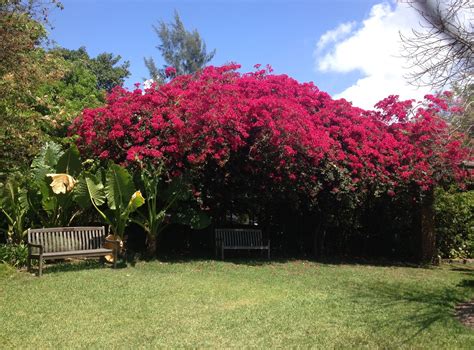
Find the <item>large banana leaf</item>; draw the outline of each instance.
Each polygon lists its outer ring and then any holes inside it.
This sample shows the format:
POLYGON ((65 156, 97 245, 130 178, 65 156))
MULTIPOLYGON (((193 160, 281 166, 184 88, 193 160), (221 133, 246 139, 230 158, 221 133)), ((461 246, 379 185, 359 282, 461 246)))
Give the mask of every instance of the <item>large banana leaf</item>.
POLYGON ((129 215, 146 202, 145 201, 140 191, 135 191, 131 176, 126 169, 111 162, 107 169, 104 177, 100 171, 95 175, 84 171, 79 177, 73 192, 75 201, 83 208, 87 208, 92 204, 106 223, 110 225, 112 232, 120 237, 123 237, 125 229, 129 221, 129 215), (108 208, 101 206, 106 203, 108 208))
POLYGON ((62 151, 60 145, 53 142, 47 142, 42 148, 38 155, 34 159, 31 165, 32 173, 32 179, 34 186, 40 194, 43 199, 42 204, 47 211, 50 207, 54 207, 52 195, 46 179, 46 174, 56 172, 55 170, 57 163, 63 152, 62 151))
POLYGON ((74 196, 74 200, 83 208, 89 208, 92 204, 91 200, 94 200, 95 205, 99 206, 105 203, 105 195, 104 186, 100 180, 100 176, 94 175, 88 172, 84 172, 78 177, 78 182, 75 187, 73 192, 74 196))
POLYGON ((47 142, 41 149, 38 155, 34 159, 31 165, 33 176, 34 174, 34 180, 44 180, 47 173, 54 173, 58 161, 63 154, 63 151, 61 150, 61 146, 53 142, 47 142))
POLYGON ((42 224, 50 226, 67 224, 73 215, 71 211, 73 208, 72 196, 70 193, 60 194, 54 194, 51 188, 52 179, 46 174, 57 174, 64 173, 73 176, 78 176, 82 167, 77 147, 73 145, 65 152, 61 151, 61 146, 53 142, 48 142, 43 147, 40 152, 33 161, 31 167, 32 172, 31 183, 29 186, 29 198, 32 209, 40 218, 42 224))
POLYGON ((135 191, 132 177, 126 169, 114 163, 110 163, 106 172, 105 189, 105 194, 109 208, 113 210, 125 210, 127 207, 131 198, 135 191))
POLYGON ((72 144, 68 150, 58 159, 56 169, 56 173, 63 173, 68 174, 76 178, 80 173, 82 169, 82 163, 81 163, 79 151, 76 145, 72 144))

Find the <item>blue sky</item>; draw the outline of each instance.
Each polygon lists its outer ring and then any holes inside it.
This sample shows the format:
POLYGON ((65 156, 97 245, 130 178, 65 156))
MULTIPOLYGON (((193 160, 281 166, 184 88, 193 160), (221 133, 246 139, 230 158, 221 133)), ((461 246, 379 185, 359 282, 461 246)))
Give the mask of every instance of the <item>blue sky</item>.
MULTIPOLYGON (((277 73, 283 73, 302 81, 313 81, 321 89, 339 97, 346 97, 343 92, 359 83, 369 72, 363 67, 364 57, 358 56, 361 64, 348 66, 341 57, 342 66, 320 65, 324 59, 338 62, 338 48, 348 40, 356 38, 368 20, 388 20, 391 13, 396 13, 398 5, 391 1, 375 0, 286 0, 234 0, 180 1, 138 0, 132 1, 114 0, 63 0, 64 11, 55 10, 50 19, 54 27, 50 36, 61 46, 72 49, 85 46, 93 56, 105 51, 120 55, 131 62, 131 76, 125 84, 129 87, 149 76, 143 62, 143 57, 153 56, 159 64, 163 62, 157 49, 158 40, 151 26, 161 20, 167 22, 172 21, 174 10, 178 11, 187 29, 197 29, 210 49, 216 48, 217 52, 211 64, 219 65, 232 61, 242 64, 242 71, 250 71, 255 63, 270 64, 277 73), (317 49, 317 45, 326 32, 331 38, 322 51, 317 49), (384 5, 385 12, 377 14, 374 8, 384 5), (347 31, 340 30, 345 23, 347 31)), ((377 42, 367 43, 368 47, 377 48, 377 42)), ((346 59, 357 52, 358 48, 346 55, 346 59)))

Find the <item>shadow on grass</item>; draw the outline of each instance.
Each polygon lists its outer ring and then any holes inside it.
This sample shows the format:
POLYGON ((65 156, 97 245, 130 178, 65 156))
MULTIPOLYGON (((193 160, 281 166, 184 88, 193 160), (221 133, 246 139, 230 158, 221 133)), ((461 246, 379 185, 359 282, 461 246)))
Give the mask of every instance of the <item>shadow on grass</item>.
MULTIPOLYGON (((150 259, 137 259, 141 261, 151 261, 156 260, 168 263, 186 263, 204 261, 211 261, 232 263, 237 265, 260 266, 270 265, 274 263, 282 263, 302 261, 326 265, 358 265, 365 266, 388 267, 418 268, 431 269, 437 267, 430 265, 422 265, 411 262, 382 259, 371 259, 355 258, 339 257, 313 258, 306 256, 276 256, 269 259, 263 256, 257 256, 257 254, 246 254, 245 252, 241 254, 237 253, 229 253, 223 260, 213 255, 194 256, 184 255, 159 255, 158 257, 150 259)), ((127 262, 133 263, 132 259, 127 262)), ((467 269, 465 271, 474 271, 467 269)))
POLYGON ((268 260, 267 258, 243 257, 233 256, 224 260, 218 258, 212 257, 196 257, 174 256, 160 256, 155 260, 168 263, 177 264, 197 262, 209 262, 209 261, 230 263, 237 265, 257 266, 261 266, 270 265, 276 263, 283 263, 293 261, 299 261, 299 259, 290 259, 280 258, 272 259, 268 260))
POLYGON ((309 260, 323 264, 338 265, 358 265, 365 266, 388 267, 392 267, 415 268, 431 268, 434 266, 428 265, 420 265, 420 264, 408 261, 393 260, 384 258, 374 259, 359 258, 349 257, 318 257, 320 258, 311 259, 309 260))
MULTIPOLYGON (((43 271, 43 275, 50 274, 72 271, 92 270, 97 269, 112 268, 112 264, 109 264, 101 261, 93 260, 73 260, 71 261, 64 261, 48 264, 44 266, 43 271)), ((117 268, 126 268, 127 266, 126 262, 121 260, 117 264, 117 268)), ((37 273, 37 266, 31 271, 37 273)))
POLYGON ((474 279, 465 279, 454 287, 448 287, 443 289, 433 290, 429 290, 422 285, 414 288, 413 285, 408 285, 389 283, 372 284, 369 291, 366 286, 360 286, 360 292, 356 293, 356 299, 369 299, 371 304, 382 308, 385 314, 400 312, 399 309, 409 308, 409 315, 398 317, 389 317, 387 321, 381 321, 377 323, 376 328, 373 329, 374 333, 383 332, 383 328, 390 329, 396 328, 399 332, 399 342, 395 346, 402 346, 410 343, 425 331, 431 327, 436 323, 449 323, 453 321, 456 304, 457 305, 464 302, 472 296, 472 288, 474 285, 474 279))
POLYGON ((450 267, 451 270, 463 273, 470 275, 474 275, 474 266, 473 264, 472 268, 454 267, 450 267))
POLYGON ((470 288, 474 288, 474 279, 463 279, 458 285, 459 287, 470 288))

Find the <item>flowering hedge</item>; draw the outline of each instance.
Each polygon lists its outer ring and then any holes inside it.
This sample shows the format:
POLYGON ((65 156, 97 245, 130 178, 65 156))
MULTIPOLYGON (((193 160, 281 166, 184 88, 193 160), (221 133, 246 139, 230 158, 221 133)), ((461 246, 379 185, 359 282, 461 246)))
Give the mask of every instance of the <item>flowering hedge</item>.
POLYGON ((416 187, 422 191, 428 190, 439 182, 461 180, 467 175, 459 165, 466 156, 459 139, 449 134, 446 123, 439 118, 437 114, 451 112, 444 99, 426 95, 426 101, 415 106, 413 101, 399 101, 396 96, 391 96, 379 102, 374 110, 365 110, 353 106, 343 99, 335 100, 311 83, 300 83, 285 75, 273 75, 270 67, 243 74, 237 72, 238 65, 232 64, 221 67, 208 67, 198 74, 175 77, 167 84, 142 91, 138 88, 131 92, 118 87, 109 96, 105 107, 84 110, 71 126, 71 132, 78 135, 77 145, 87 154, 129 165, 142 158, 164 161, 171 176, 186 171, 196 175, 203 175, 210 169, 224 169, 219 174, 224 180, 230 175, 245 178, 258 178, 262 190, 265 186, 296 190, 314 199, 322 188, 335 193, 360 193, 377 191, 393 196, 404 189, 416 187))

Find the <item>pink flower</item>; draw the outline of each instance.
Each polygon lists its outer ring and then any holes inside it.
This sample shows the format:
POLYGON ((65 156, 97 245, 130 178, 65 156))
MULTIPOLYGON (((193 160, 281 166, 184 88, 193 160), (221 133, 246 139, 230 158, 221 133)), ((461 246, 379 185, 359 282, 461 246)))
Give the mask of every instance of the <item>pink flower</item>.
POLYGON ((177 72, 175 68, 170 66, 165 68, 165 74, 167 77, 171 77, 176 75, 177 72))
MULTIPOLYGON (((155 89, 147 89, 145 93, 116 88, 108 95, 106 105, 95 109, 87 109, 71 124, 70 133, 77 135, 77 145, 87 157, 109 158, 120 164, 132 164, 139 159, 159 160, 165 163, 169 176, 177 176, 191 169, 195 178, 201 180, 211 176, 223 178, 210 178, 208 183, 227 183, 237 176, 247 179, 259 179, 258 188, 269 190, 276 185, 286 191, 293 191, 308 197, 317 198, 320 189, 349 192, 355 196, 371 191, 386 191, 391 197, 416 184, 419 191, 445 181, 463 181, 470 174, 459 166, 468 155, 459 135, 450 135, 447 124, 438 116, 444 108, 453 113, 458 105, 446 95, 427 95, 424 103, 414 106, 413 100, 401 101, 395 94, 377 103, 375 110, 364 110, 353 106, 345 100, 334 100, 311 83, 301 83, 285 75, 274 75, 269 67, 248 73, 239 73, 237 63, 220 67, 208 66, 196 75, 182 75, 155 89)), ((165 72, 168 77, 176 77, 176 69, 167 66, 165 72)))

